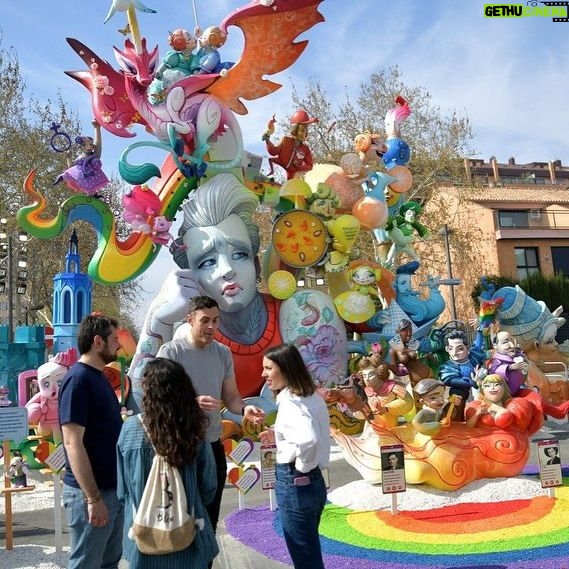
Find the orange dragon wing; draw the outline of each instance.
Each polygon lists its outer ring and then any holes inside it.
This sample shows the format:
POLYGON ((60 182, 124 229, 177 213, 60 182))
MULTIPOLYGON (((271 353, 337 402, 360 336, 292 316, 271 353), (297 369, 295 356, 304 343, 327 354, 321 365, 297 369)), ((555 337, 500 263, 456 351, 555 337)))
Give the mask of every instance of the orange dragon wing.
POLYGON ((300 56, 308 44, 308 40, 294 41, 298 36, 318 23, 325 20, 317 8, 322 0, 275 0, 269 5, 262 4, 255 0, 249 4, 234 11, 225 18, 220 27, 226 32, 228 27, 232 25, 239 27, 244 34, 245 44, 241 58, 228 71, 226 77, 221 77, 205 90, 225 102, 235 113, 243 115, 248 112, 241 99, 252 100, 265 96, 279 89, 282 85, 263 78, 289 68, 300 56))

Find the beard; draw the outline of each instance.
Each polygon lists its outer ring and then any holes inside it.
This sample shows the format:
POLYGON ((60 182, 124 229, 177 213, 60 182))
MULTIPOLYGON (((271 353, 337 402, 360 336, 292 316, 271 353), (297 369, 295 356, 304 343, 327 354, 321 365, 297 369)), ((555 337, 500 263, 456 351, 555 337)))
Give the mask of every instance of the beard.
POLYGON ((117 353, 112 353, 109 349, 105 344, 105 348, 99 354, 99 355, 101 359, 104 363, 106 365, 115 361, 118 359, 117 353))

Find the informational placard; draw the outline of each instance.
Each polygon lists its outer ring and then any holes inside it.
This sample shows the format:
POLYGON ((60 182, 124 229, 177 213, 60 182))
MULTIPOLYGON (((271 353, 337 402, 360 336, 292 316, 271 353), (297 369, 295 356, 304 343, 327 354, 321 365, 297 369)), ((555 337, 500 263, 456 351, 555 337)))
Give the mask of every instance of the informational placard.
POLYGON ((258 481, 261 475, 259 469, 252 465, 246 468, 234 467, 229 470, 227 477, 230 483, 236 487, 242 494, 246 494, 258 481))
POLYGON ((540 478, 542 488, 550 488, 563 485, 562 477, 561 462, 559 440, 555 439, 542 439, 537 441, 537 450, 539 462, 540 478))
POLYGON ((0 407, 0 441, 7 441, 19 442, 27 439, 29 432, 27 409, 24 407, 0 407))
POLYGON ((252 465, 246 466, 244 463, 254 450, 255 446, 251 439, 245 438, 238 442, 231 439, 226 439, 223 443, 226 455, 236 466, 228 470, 227 477, 230 483, 240 491, 240 509, 241 507, 241 496, 245 494, 257 483, 261 476, 260 470, 252 465))
POLYGON ((403 445, 384 445, 380 447, 380 452, 382 468, 382 490, 384 494, 392 494, 406 491, 406 485, 404 459, 404 450, 403 445))
POLYGON ((229 458, 236 464, 240 467, 254 450, 254 444, 251 439, 243 438, 237 445, 232 448, 231 452, 228 453, 229 458))
POLYGON ((275 488, 276 474, 276 444, 261 444, 260 449, 261 479, 262 490, 270 490, 275 488))
POLYGON ((55 449, 47 458, 45 462, 53 472, 57 473, 61 471, 65 467, 66 461, 63 443, 60 443, 55 449))

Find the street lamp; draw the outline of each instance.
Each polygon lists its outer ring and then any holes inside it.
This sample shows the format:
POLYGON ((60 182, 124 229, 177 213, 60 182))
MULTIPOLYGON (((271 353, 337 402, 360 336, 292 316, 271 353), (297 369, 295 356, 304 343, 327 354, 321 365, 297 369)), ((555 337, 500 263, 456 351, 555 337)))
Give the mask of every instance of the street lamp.
MULTIPOLYGON (((438 232, 439 235, 443 236, 446 258, 448 277, 449 280, 453 279, 452 266, 449 235, 450 235, 451 231, 448 226, 448 224, 444 224, 438 232)), ((457 320, 456 311, 456 305, 454 287, 452 284, 449 288, 449 292, 451 305, 450 307, 452 320, 457 320)))
POLYGON ((17 276, 15 292, 19 295, 26 294, 28 272, 26 255, 27 251, 25 247, 19 247, 28 240, 28 236, 24 231, 16 232, 9 232, 7 225, 8 223, 6 218, 0 218, 0 244, 1 248, 0 257, 0 293, 4 293, 7 297, 8 319, 8 341, 13 342, 13 320, 14 306, 13 302, 14 284, 14 262, 13 258, 14 248, 14 238, 19 243, 18 247, 17 276))

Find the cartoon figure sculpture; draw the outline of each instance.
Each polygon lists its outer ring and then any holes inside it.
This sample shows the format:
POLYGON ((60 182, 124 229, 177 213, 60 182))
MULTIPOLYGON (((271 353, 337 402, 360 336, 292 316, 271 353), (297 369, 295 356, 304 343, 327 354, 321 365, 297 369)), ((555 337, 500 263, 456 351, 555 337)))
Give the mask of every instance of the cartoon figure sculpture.
POLYGON ((38 425, 38 433, 43 436, 52 436, 55 444, 61 443, 62 439, 58 416, 58 397, 60 385, 70 366, 77 362, 78 356, 76 348, 70 348, 64 352, 60 352, 49 361, 38 368, 38 381, 40 392, 30 399, 25 405, 28 411, 28 423, 38 425))
POLYGON ((217 26, 210 26, 204 30, 199 39, 199 48, 194 57, 192 63, 192 74, 197 75, 204 74, 221 73, 231 68, 234 64, 230 62, 221 62, 221 58, 218 49, 224 45, 227 38, 227 34, 217 26))
POLYGON ((377 310, 382 309, 382 303, 378 293, 378 284, 377 284, 381 277, 381 270, 377 269, 365 264, 358 265, 348 271, 347 276, 350 282, 350 288, 357 293, 368 296, 372 299, 377 310))
POLYGON ((170 87, 176 82, 192 74, 193 52, 197 45, 197 40, 190 32, 181 28, 179 28, 169 33, 168 42, 172 49, 167 52, 161 63, 156 70, 154 78, 148 89, 148 97, 151 104, 159 104, 165 101, 170 87))
POLYGON ((154 218, 150 239, 155 243, 161 245, 168 245, 169 242, 174 240, 173 235, 169 231, 172 224, 163 216, 158 216, 154 218))
POLYGON ((479 380, 483 379, 487 372, 483 365, 485 361, 485 352, 481 347, 483 337, 480 330, 477 336, 477 342, 469 349, 465 333, 459 330, 450 333, 445 339, 445 350, 449 356, 449 360, 443 363, 439 369, 439 376, 441 380, 449 389, 449 395, 457 395, 461 397, 461 403, 455 407, 451 420, 464 421, 464 408, 471 392, 471 388, 477 388, 479 380))
POLYGON ((516 395, 522 386, 526 384, 529 369, 529 365, 518 345, 508 331, 499 331, 493 340, 494 352, 489 362, 489 373, 493 374, 497 374, 504 378, 512 395, 516 395))
POLYGON ((155 217, 159 214, 161 207, 161 202, 157 195, 146 185, 135 186, 122 197, 123 213, 123 219, 131 226, 134 231, 139 231, 145 234, 150 234, 152 231, 155 217))
POLYGON ((403 204, 399 210, 399 214, 388 218, 385 228, 388 238, 392 241, 392 245, 389 251, 385 262, 386 266, 391 267, 399 255, 404 254, 408 255, 413 260, 418 260, 418 257, 411 245, 414 239, 415 232, 422 238, 426 237, 429 233, 427 228, 416 220, 422 211, 422 206, 416 202, 410 201, 403 204))
POLYGON ((566 418, 569 411, 569 400, 557 405, 546 402, 542 396, 526 386, 530 365, 516 342, 507 331, 499 331, 493 340, 494 352, 487 365, 490 374, 496 374, 504 379, 512 396, 517 397, 524 397, 530 400, 542 413, 558 419, 566 418))
POLYGON ((421 298, 419 291, 415 290, 412 285, 412 276, 416 273, 420 266, 419 261, 412 261, 400 266, 396 270, 396 277, 394 285, 397 303, 414 323, 419 326, 436 318, 444 311, 445 306, 445 302, 439 290, 440 279, 436 278, 429 278, 424 285, 429 289, 429 294, 428 298, 421 298))
POLYGON ((64 181, 67 186, 77 192, 81 192, 94 197, 99 197, 98 192, 110 182, 102 170, 102 164, 100 160, 102 149, 100 130, 100 125, 95 119, 92 123, 95 130, 95 139, 89 136, 78 136, 74 141, 79 145, 80 153, 71 166, 56 178, 54 185, 64 181))
POLYGON ((518 341, 522 350, 527 353, 531 350, 539 354, 536 359, 547 360, 555 359, 554 355, 557 351, 558 345, 555 339, 558 329, 565 323, 565 319, 559 315, 563 312, 563 307, 558 307, 552 313, 543 301, 537 301, 525 293, 518 285, 514 287, 503 287, 494 292, 491 296, 492 301, 498 298, 503 298, 499 311, 500 329, 511 333, 518 341))
POLYGON ((264 352, 270 346, 295 341, 315 381, 320 384, 337 383, 345 377, 347 345, 345 330, 329 296, 319 291, 299 291, 282 303, 269 296, 263 295, 256 289, 259 266, 257 258, 260 244, 259 227, 251 220, 259 199, 232 174, 221 173, 208 180, 194 191, 182 207, 182 223, 178 237, 170 250, 180 269, 170 274, 149 310, 130 371, 134 392, 139 391, 145 361, 156 354, 162 342, 172 339, 174 324, 186 318, 188 299, 198 294, 208 294, 219 303, 220 325, 216 339, 229 346, 233 353, 237 386, 243 397, 259 395, 264 382, 258 373, 264 352))
POLYGON ((9 398, 9 391, 7 387, 3 385, 0 385, 0 407, 10 407, 11 405, 11 401, 9 398))
POLYGON ((429 378, 418 381, 414 388, 414 393, 418 396, 422 407, 412 421, 413 427, 420 433, 425 435, 434 436, 438 435, 441 429, 450 425, 450 418, 454 406, 460 404, 460 397, 455 395, 450 397, 448 406, 445 410, 447 403, 445 399, 445 386, 441 381, 429 378))
MULTIPOLYGON (((297 36, 324 19, 318 11, 319 0, 304 0, 300 2, 279 2, 278 6, 254 2, 233 11, 222 21, 217 30, 211 29, 203 38, 208 43, 209 54, 203 53, 204 61, 211 58, 216 45, 220 45, 231 25, 241 28, 245 37, 243 52, 236 64, 217 73, 208 67, 205 74, 193 74, 178 81, 171 87, 163 103, 153 105, 148 101, 147 90, 153 79, 158 57, 157 48, 147 51, 145 38, 140 36, 133 3, 120 1, 125 6, 131 34, 122 51, 115 49, 115 55, 124 73, 117 72, 110 64, 79 41, 68 37, 68 42, 87 65, 87 70, 67 73, 88 88, 92 96, 94 114, 102 126, 117 136, 130 137, 136 135, 128 129, 135 123, 141 124, 157 137, 162 148, 170 153, 181 171, 188 177, 201 177, 206 169, 223 170, 233 168, 241 164, 243 153, 243 142, 239 124, 233 113, 246 114, 247 110, 243 101, 255 99, 273 93, 281 86, 266 77, 288 68, 301 54, 306 43, 295 42, 297 36), (106 77, 113 93, 101 92, 95 88, 94 80, 100 75, 106 77), (227 160, 212 160, 208 153, 222 147, 227 160), (223 143, 217 139, 224 134, 223 143)), ((128 181, 121 169, 121 174, 126 181, 135 184, 144 182, 157 173, 158 167, 127 173, 128 181)), ((202 59, 196 54, 194 63, 202 59)), ((120 164, 127 160, 124 153, 120 164)), ((123 170, 129 171, 128 163, 123 170)))
POLYGON ((270 120, 266 131, 262 138, 266 145, 267 150, 273 158, 269 158, 270 170, 269 175, 273 174, 275 164, 280 166, 287 172, 287 179, 291 179, 295 177, 297 173, 307 172, 312 169, 313 165, 312 155, 309 147, 305 142, 308 132, 308 125, 317 122, 317 118, 310 117, 305 110, 299 109, 290 118, 290 123, 291 127, 289 133, 283 137, 279 143, 275 144, 271 142, 270 137, 274 132, 275 116, 270 120))
POLYGON ((405 141, 400 138, 400 127, 403 121, 411 114, 411 110, 406 100, 399 95, 395 100, 396 106, 387 112, 384 123, 387 136, 385 143, 386 149, 382 156, 382 160, 388 170, 396 166, 403 166, 409 162, 411 154, 410 147, 405 141))
POLYGON ((30 476, 30 472, 27 463, 19 451, 14 451, 13 456, 10 461, 10 464, 6 471, 6 475, 10 480, 12 484, 15 488, 28 486, 27 480, 27 476, 30 476))
POLYGON ((368 131, 366 131, 357 135, 354 140, 354 147, 364 165, 373 166, 377 165, 387 150, 387 147, 382 136, 377 134, 373 134, 368 131))
POLYGON ((373 423, 386 427, 395 427, 398 422, 398 418, 413 409, 413 398, 406 388, 404 384, 398 381, 391 379, 388 365, 384 363, 381 354, 374 353, 362 358, 358 364, 359 374, 363 382, 368 404, 373 414, 373 423))
POLYGON ((421 380, 429 377, 430 373, 430 369, 427 364, 421 361, 418 354, 419 342, 412 338, 413 330, 411 321, 407 319, 402 319, 396 329, 398 335, 390 340, 390 344, 389 357, 391 364, 390 368, 393 374, 399 377, 409 376, 412 386, 421 380))
POLYGON ((489 374, 480 381, 480 391, 477 399, 467 404, 465 415, 467 425, 471 426, 482 425, 504 429, 536 432, 541 427, 543 420, 538 408, 528 399, 521 397, 513 398, 503 377, 496 374, 489 374))

